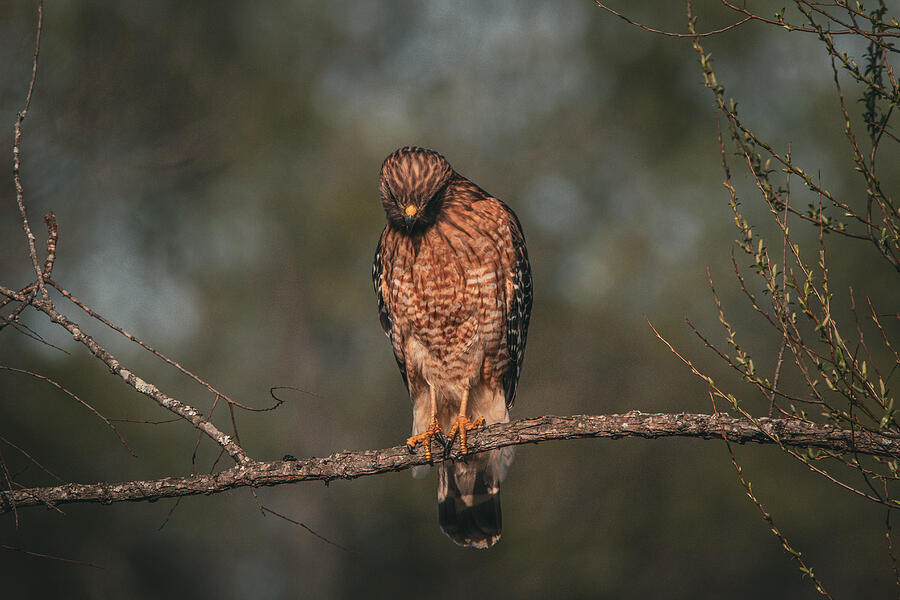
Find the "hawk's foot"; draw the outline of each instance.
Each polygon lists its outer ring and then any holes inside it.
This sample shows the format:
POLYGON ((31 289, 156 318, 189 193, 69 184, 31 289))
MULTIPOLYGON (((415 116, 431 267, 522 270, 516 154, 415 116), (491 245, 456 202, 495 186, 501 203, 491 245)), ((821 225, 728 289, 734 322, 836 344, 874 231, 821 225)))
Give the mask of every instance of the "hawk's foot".
POLYGON ((469 420, 466 416, 460 415, 454 423, 448 435, 448 441, 447 448, 448 452, 452 445, 454 437, 458 434, 459 438, 460 451, 462 455, 468 454, 467 439, 467 432, 484 426, 485 420, 481 417, 474 421, 469 420))
POLYGON ((418 443, 422 443, 426 460, 431 461, 432 457, 431 446, 431 442, 432 438, 436 438, 439 443, 444 444, 443 433, 436 415, 434 415, 428 428, 422 433, 409 437, 406 442, 407 447, 410 453, 414 453, 415 447, 418 443))

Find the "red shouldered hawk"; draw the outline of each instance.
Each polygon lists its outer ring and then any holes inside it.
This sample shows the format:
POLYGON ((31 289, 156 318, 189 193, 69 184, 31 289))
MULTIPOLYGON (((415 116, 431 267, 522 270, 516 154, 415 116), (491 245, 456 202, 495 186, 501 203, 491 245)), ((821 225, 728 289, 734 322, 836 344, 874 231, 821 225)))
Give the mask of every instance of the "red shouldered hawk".
MULTIPOLYGON (((445 158, 433 150, 404 146, 385 158, 380 175, 380 196, 388 220, 377 249, 372 270, 382 326, 388 336, 413 406, 412 436, 406 441, 412 452, 419 443, 430 460, 432 437, 449 447, 458 436, 462 455, 467 453, 466 433, 479 425, 508 421, 521 370, 532 303, 532 278, 520 221, 509 207, 454 171, 445 158)), ((439 465, 438 510, 441 529, 457 544, 486 549, 497 542, 501 532, 500 485, 513 459, 513 449, 509 447, 439 465)), ((414 476, 421 476, 428 467, 414 468, 414 476)))

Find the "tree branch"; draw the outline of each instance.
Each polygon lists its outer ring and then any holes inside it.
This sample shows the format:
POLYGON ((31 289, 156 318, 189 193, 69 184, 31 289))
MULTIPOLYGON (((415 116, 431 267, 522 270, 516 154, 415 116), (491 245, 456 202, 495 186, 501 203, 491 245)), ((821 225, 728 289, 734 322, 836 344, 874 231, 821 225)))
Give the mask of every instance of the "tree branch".
MULTIPOLYGON (((688 437, 708 439, 726 439, 738 443, 750 442, 798 447, 812 447, 838 452, 851 452, 879 456, 900 456, 900 439, 858 431, 854 432, 793 419, 759 418, 760 428, 748 420, 724 415, 647 413, 634 411, 619 415, 602 415, 546 416, 493 425, 469 435, 470 454, 509 446, 547 441, 583 438, 638 438, 688 437)), ((216 473, 117 483, 78 484, 73 483, 52 487, 0 491, 0 515, 28 506, 95 502, 106 504, 123 501, 147 501, 201 494, 213 494, 241 487, 260 487, 314 480, 350 479, 402 470, 427 463, 422 453, 412 454, 403 445, 380 450, 338 452, 327 457, 296 460, 246 463, 216 473)))
POLYGON ((20 175, 20 163, 22 124, 30 107, 38 70, 38 61, 40 50, 41 35, 43 26, 43 1, 38 2, 38 20, 36 29, 31 77, 23 109, 17 113, 14 131, 13 160, 13 172, 17 203, 23 223, 23 228, 28 244, 29 253, 37 278, 37 287, 43 300, 49 301, 49 296, 44 284, 35 246, 35 237, 29 225, 24 197, 24 191, 20 175))
POLYGON ((253 462, 235 439, 218 429, 208 418, 195 408, 165 394, 154 385, 144 380, 127 368, 92 337, 84 332, 79 325, 57 311, 49 300, 28 299, 25 295, 0 285, 0 294, 16 300, 28 302, 35 308, 48 316, 51 322, 58 324, 67 330, 74 340, 86 346, 94 356, 105 364, 113 374, 118 375, 129 385, 142 394, 156 401, 159 405, 184 419, 218 444, 239 464, 249 464, 253 462))

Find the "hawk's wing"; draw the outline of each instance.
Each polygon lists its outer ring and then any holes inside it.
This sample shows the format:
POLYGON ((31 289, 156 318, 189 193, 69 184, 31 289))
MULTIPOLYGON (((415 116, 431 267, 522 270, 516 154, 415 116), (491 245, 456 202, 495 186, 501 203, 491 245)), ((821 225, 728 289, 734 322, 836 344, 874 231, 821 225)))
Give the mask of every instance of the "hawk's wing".
POLYGON ((384 284, 384 259, 382 249, 384 236, 382 235, 377 246, 373 264, 372 277, 378 303, 378 307, 381 325, 391 342, 393 351, 405 386, 409 389, 405 358, 396 338, 397 332, 394 330, 389 307, 383 288, 384 284))
POLYGON ((510 362, 503 379, 507 407, 511 407, 515 399, 517 386, 522 367, 532 305, 533 292, 531 270, 523 233, 517 216, 504 204, 510 219, 510 228, 515 259, 511 276, 507 282, 506 315, 506 339, 510 362))

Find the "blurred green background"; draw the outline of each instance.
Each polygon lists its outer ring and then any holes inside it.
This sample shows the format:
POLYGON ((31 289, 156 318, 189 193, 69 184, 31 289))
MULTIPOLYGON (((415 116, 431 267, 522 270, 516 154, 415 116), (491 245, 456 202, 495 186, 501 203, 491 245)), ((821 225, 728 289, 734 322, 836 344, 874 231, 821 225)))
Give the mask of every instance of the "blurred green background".
MULTIPOLYGON (((630 26, 585 0, 276 3, 48 1, 37 88, 25 126, 22 170, 32 224, 44 240, 39 216, 52 208, 61 226, 55 277, 79 299, 244 403, 265 406, 270 385, 295 385, 316 395, 292 394, 276 413, 238 414, 240 438, 252 457, 268 460, 397 445, 410 431, 410 407, 375 308, 369 266, 384 219, 376 191, 381 160, 399 145, 415 144, 440 150, 456 169, 515 208, 525 230, 534 272, 536 300, 515 416, 641 411, 710 412, 706 389, 653 337, 646 320, 760 414, 768 404, 724 370, 683 324, 685 314, 721 340, 704 270, 709 266, 732 322, 761 369, 771 371, 779 341, 740 297, 728 256, 736 235, 721 172, 715 113, 689 40, 658 37, 630 26)), ((812 598, 816 596, 738 485, 725 446, 716 441, 623 439, 522 446, 503 490, 504 540, 488 553, 459 549, 440 533, 436 521, 435 478, 413 481, 407 472, 325 485, 301 484, 258 491, 262 503, 353 551, 343 551, 272 515, 262 517, 249 490, 183 500, 162 529, 173 502, 65 507, 65 515, 34 508, 0 518, 0 543, 101 565, 99 569, 0 551, 0 588, 8 597, 105 598, 478 597, 812 598)), ((757 132, 822 178, 835 193, 862 198, 845 143, 827 56, 811 37, 753 23, 705 42, 723 82, 757 132)), ((195 432, 186 423, 119 425, 138 457, 132 458, 104 425, 69 397, 32 378, 0 371, 0 435, 26 450, 65 481, 118 481, 191 473, 195 432)), ((737 447, 736 453, 761 500, 835 597, 884 597, 896 592, 884 540, 884 511, 826 483, 774 448, 737 447)), ((0 337, 0 364, 35 370, 64 384, 109 417, 164 420, 169 415, 119 381, 60 329, 27 312, 23 321, 66 354, 6 328, 0 337)), ((5 0, 0 3, 0 121, 9 174, 14 122, 30 79, 35 3, 5 0)), ((58 305, 143 378, 205 412, 214 400, 210 393, 61 300, 58 305)), ((867 246, 834 241, 832 278, 844 307, 848 283, 889 310, 897 308, 896 276, 867 246)), ((0 284, 21 287, 31 276, 11 175, 0 184, 0 284)), ((686 30, 681 2, 619 7, 638 20, 670 30, 686 30)), ((2 454, 22 485, 52 485, 54 481, 2 444, 2 454)), ((700 30, 735 21, 713 2, 697 2, 700 30)), ((741 178, 748 217, 771 235, 751 182, 741 178)), ((194 469, 209 470, 218 452, 203 439, 194 469)), ((882 164, 897 164, 896 147, 884 151, 882 164)), ((899 174, 887 171, 885 187, 896 190, 899 174)), ((220 407, 215 420, 225 430, 231 422, 220 407)))

